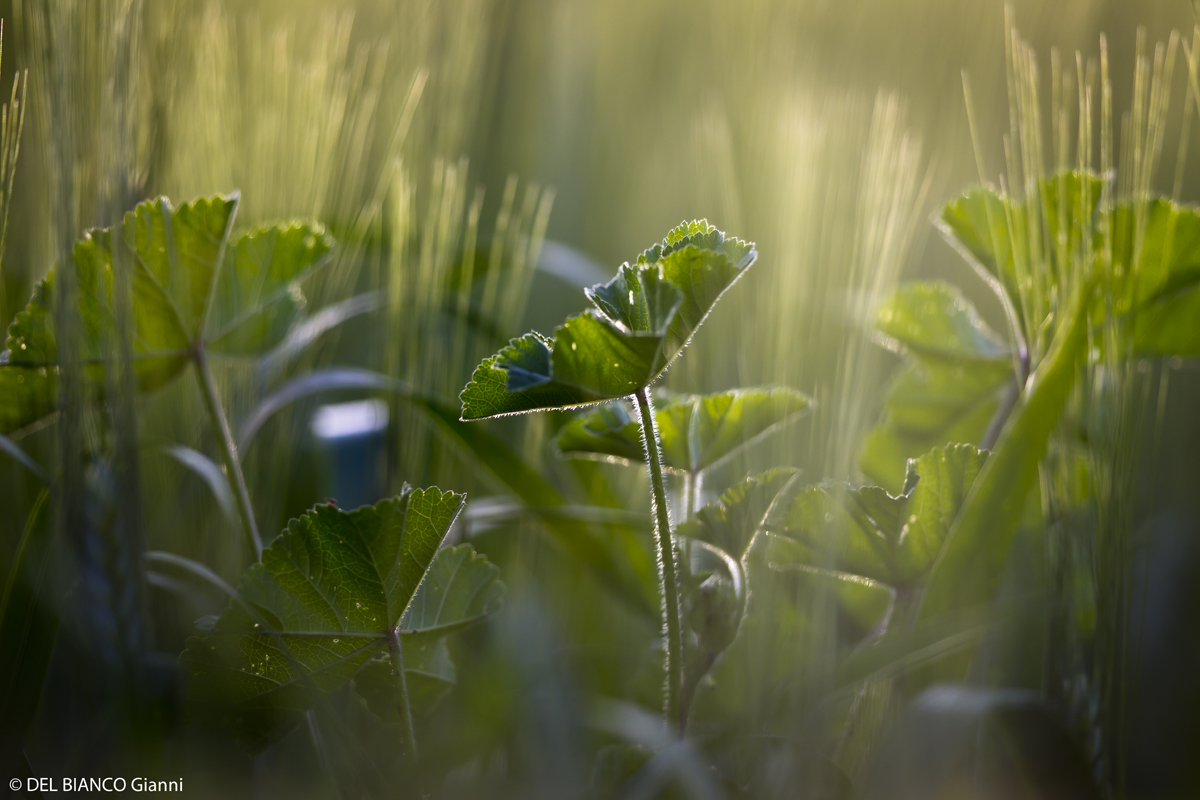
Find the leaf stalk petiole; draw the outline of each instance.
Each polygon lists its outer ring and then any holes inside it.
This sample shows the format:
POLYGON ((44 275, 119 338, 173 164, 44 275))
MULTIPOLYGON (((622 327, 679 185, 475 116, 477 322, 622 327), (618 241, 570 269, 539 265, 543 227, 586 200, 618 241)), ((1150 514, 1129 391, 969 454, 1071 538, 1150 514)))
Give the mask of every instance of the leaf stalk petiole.
POLYGON ((655 514, 658 563, 663 593, 666 636, 666 714, 669 726, 678 728, 682 735, 685 719, 681 705, 683 651, 677 571, 656 425, 648 388, 642 388, 635 393, 642 429, 646 460, 649 467, 653 509, 655 514))
POLYGON ((234 493, 238 510, 248 542, 257 561, 261 561, 263 548, 253 511, 245 478, 239 462, 232 432, 222 406, 203 345, 198 343, 192 350, 192 359, 195 365, 207 411, 211 422, 216 431, 229 482, 234 493))

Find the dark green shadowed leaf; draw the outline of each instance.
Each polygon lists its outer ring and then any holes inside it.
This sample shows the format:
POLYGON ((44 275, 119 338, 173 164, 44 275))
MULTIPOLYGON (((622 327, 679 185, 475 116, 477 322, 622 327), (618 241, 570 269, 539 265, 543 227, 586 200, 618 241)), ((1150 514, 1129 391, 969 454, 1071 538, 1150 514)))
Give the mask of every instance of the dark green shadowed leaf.
POLYGON ((869 433, 859 456, 859 465, 866 477, 893 492, 902 489, 907 460, 951 442, 981 443, 1005 395, 1014 385, 1013 361, 1007 346, 984 322, 956 288, 940 282, 906 284, 877 311, 877 326, 891 347, 904 354, 907 362, 889 387, 881 423, 869 433))
POLYGON ((755 533, 763 524, 767 514, 776 498, 798 472, 791 468, 774 468, 736 484, 721 495, 717 502, 703 507, 692 518, 676 526, 676 534, 700 540, 716 546, 739 560, 749 547, 755 533))
POLYGON ((57 380, 53 367, 25 367, 0 363, 0 434, 11 433, 53 413, 56 408, 57 380))
MULTIPOLYGON (((402 645, 406 683, 414 717, 419 719, 428 716, 436 702, 456 683, 456 671, 445 638, 403 637, 402 645)), ((396 676, 391 658, 385 654, 369 660, 354 678, 355 689, 371 712, 384 722, 399 725, 404 724, 399 712, 400 699, 396 684, 396 676)))
POLYGON ((597 309, 568 319, 549 340, 535 332, 514 340, 496 356, 485 359, 461 394, 463 420, 590 404, 631 395, 656 380, 683 348, 718 299, 755 260, 753 246, 728 238, 702 221, 672 232, 667 241, 644 253, 636 265, 623 265, 612 281, 587 291, 597 309))
MULTIPOLYGON (((665 468, 677 472, 696 472, 707 468, 741 447, 807 412, 812 402, 804 394, 788 388, 762 387, 726 391, 708 395, 670 395, 656 403, 655 414, 665 468)), ((645 461, 639 427, 623 404, 615 403, 588 411, 567 424, 556 438, 556 445, 563 455, 590 457, 634 463, 645 461)))
POLYGON ((296 282, 327 261, 334 246, 332 239, 319 225, 293 222, 260 228, 242 236, 227 249, 205 331, 206 344, 211 351, 232 355, 257 355, 265 352, 280 342, 303 312, 305 301, 296 282))
MULTIPOLYGON (((558 433, 554 441, 559 452, 566 456, 592 458, 620 463, 644 462, 644 449, 641 442, 641 428, 637 421, 631 418, 627 405, 623 402, 615 402, 599 406, 571 419, 558 433)), ((662 414, 656 403, 656 418, 662 414)))
POLYGON ((529 333, 512 341, 496 355, 483 360, 462 392, 461 399, 463 405, 462 418, 466 420, 520 413, 548 408, 567 407, 595 402, 599 399, 585 393, 581 389, 556 382, 550 376, 551 348, 554 342, 536 333, 529 333))
POLYGON ((477 620, 496 608, 502 590, 494 567, 471 553, 468 546, 438 550, 463 503, 463 495, 432 489, 406 491, 396 498, 350 512, 321 505, 291 523, 240 581, 235 600, 218 619, 212 631, 189 639, 182 660, 188 672, 188 696, 194 707, 212 712, 253 752, 263 748, 291 728, 316 701, 318 691, 330 691, 344 684, 385 645, 388 632, 400 626, 402 636, 437 637, 477 620))
POLYGON ((793 543, 783 537, 771 535, 769 539, 768 557, 775 560, 771 564, 772 569, 787 576, 809 593, 827 590, 831 592, 847 615, 865 632, 874 629, 884 621, 894 602, 895 590, 887 584, 857 575, 832 569, 816 567, 791 558, 788 549, 793 543))
POLYGON ((720 548, 705 542, 684 537, 677 540, 679 547, 679 576, 681 600, 681 613, 684 631, 683 706, 689 706, 699 684, 736 637, 745 613, 747 594, 744 567, 736 558, 720 548))
POLYGON ((851 488, 840 483, 806 487, 788 505, 781 531, 788 541, 773 535, 770 559, 778 565, 801 564, 846 572, 896 587, 920 585, 933 565, 986 458, 986 453, 963 443, 937 449, 909 462, 904 493, 894 497, 878 487, 851 488))
POLYGON ((650 384, 666 366, 662 335, 650 332, 627 334, 608 320, 590 312, 570 318, 556 330, 551 369, 555 381, 578 388, 595 401, 627 396, 650 384))
POLYGON ((674 285, 664 280, 661 271, 652 268, 642 269, 625 264, 620 267, 616 276, 606 284, 598 285, 585 290, 585 294, 606 318, 618 324, 628 332, 660 337, 664 335, 683 301, 683 293, 674 285))
POLYGON ((429 567, 424 579, 400 621, 401 632, 443 635, 447 634, 481 620, 498 607, 503 597, 504 587, 499 581, 499 568, 487 561, 485 557, 476 554, 468 544, 443 550, 429 567))

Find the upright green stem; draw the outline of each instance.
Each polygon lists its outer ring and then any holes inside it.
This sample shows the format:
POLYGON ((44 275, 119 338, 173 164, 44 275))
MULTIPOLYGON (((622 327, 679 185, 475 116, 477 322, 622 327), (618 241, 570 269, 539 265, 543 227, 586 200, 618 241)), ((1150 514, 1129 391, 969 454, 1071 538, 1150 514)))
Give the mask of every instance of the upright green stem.
MULTIPOLYGON (((402 647, 397 629, 388 632, 388 644, 394 672, 396 676, 397 704, 397 709, 404 727, 405 745, 412 766, 416 771, 418 763, 418 752, 414 721, 410 702, 404 665, 402 647)), ((418 792, 423 796, 423 791, 418 792)))
POLYGON ((679 727, 682 734, 683 719, 681 705, 683 649, 677 574, 656 426, 648 389, 643 388, 636 393, 647 463, 650 469, 652 497, 655 515, 660 577, 663 589, 667 652, 666 656, 667 678, 666 713, 669 725, 679 727))
POLYGON ((193 357, 210 421, 217 431, 228 480, 234 493, 246 536, 257 561, 261 561, 263 547, 257 528, 247 486, 237 455, 232 433, 221 404, 203 346, 198 344, 194 349, 193 357))
POLYGON ((683 507, 682 511, 684 521, 689 520, 693 515, 695 510, 694 495, 697 477, 695 472, 689 471, 684 474, 683 481, 683 507))

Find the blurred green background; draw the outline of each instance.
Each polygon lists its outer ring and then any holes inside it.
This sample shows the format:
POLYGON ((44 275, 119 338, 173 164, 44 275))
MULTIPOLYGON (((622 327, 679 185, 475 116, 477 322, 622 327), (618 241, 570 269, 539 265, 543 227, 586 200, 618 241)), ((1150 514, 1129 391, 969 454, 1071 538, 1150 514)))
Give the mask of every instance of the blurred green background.
MULTIPOLYGON (((730 464, 706 491, 709 499, 750 471, 790 463, 812 479, 858 479, 854 459, 898 360, 872 342, 865 323, 874 302, 906 278, 934 277, 957 283, 998 331, 1004 322, 997 302, 930 225, 930 214, 965 187, 1002 174, 1009 108, 1005 55, 1006 6, 998 0, 443 0, 98 3, 62 55, 29 23, 39 2, 4 0, 5 47, 1 87, 27 67, 33 78, 0 281, 0 318, 11 320, 55 257, 55 237, 110 221, 127 197, 166 195, 175 200, 238 189, 240 227, 280 217, 317 217, 344 244, 338 260, 305 291, 313 310, 374 289, 416 311, 365 314, 283 369, 287 376, 330 363, 365 366, 411 380, 452 399, 496 339, 552 326, 586 304, 581 287, 605 278, 683 219, 701 218, 756 244, 761 257, 669 374, 669 387, 691 393, 760 384, 792 385, 818 400, 812 417, 730 464), (473 238, 494 269, 520 277, 517 291, 481 301, 493 327, 485 336, 430 313, 474 291, 453 287, 473 238), (80 187, 69 215, 54 210, 52 172, 70 162, 80 187), (41 93, 50 65, 71 63, 72 84, 57 101, 41 93), (137 31, 117 57, 105 56, 103 29, 117 20, 137 31), (978 162, 963 96, 962 72, 972 81, 978 162), (105 65, 123 60, 134 80, 116 90, 105 65), (50 144, 71 141, 65 157, 50 144), (113 150, 123 130, 129 147, 113 150)), ((645 666, 655 627, 545 545, 537 523, 520 519, 478 532, 477 547, 502 565, 512 594, 502 620, 464 645, 463 690, 430 737, 451 773, 464 752, 490 754, 448 782, 450 796, 551 796, 587 775, 577 744, 583 695, 653 697, 655 674, 645 666)), ((233 582, 245 558, 203 485, 153 449, 173 442, 213 451, 190 378, 140 402, 138 418, 147 545, 200 559, 233 582)), ((1152 46, 1176 31, 1190 40, 1196 16, 1187 0, 1012 2, 1010 21, 1049 66, 1052 49, 1067 63, 1096 56, 1106 35, 1116 109, 1130 106, 1138 36, 1152 46)), ((269 535, 294 515, 336 492, 335 464, 309 431, 311 400, 274 419, 244 457, 261 529, 269 535)), ((483 499, 506 493, 502 483, 438 437, 436 427, 393 401, 379 490, 437 482, 483 499)), ((1166 410, 1169 435, 1139 474, 1139 521, 1172 510, 1186 534, 1198 518, 1193 368, 1181 366, 1166 410)), ((559 418, 500 421, 492 428, 561 486, 594 499, 602 482, 611 504, 644 512, 646 491, 637 470, 556 462, 545 444, 559 418)), ((326 794, 339 783, 307 763, 304 745, 266 759, 215 770, 221 754, 196 756, 207 792, 326 794)), ((282 377, 264 378, 258 364, 220 365, 226 405, 240 422, 282 377)), ((32 481, 11 464, 0 464, 0 534, 14 543, 37 493, 32 481)), ((1178 57, 1157 188, 1170 194, 1174 182, 1187 69, 1178 57)), ((159 651, 177 654, 194 618, 220 609, 211 596, 157 618, 159 651)), ((55 704, 38 730, 42 758, 77 722, 68 699, 55 704)), ((1200 157, 1182 167, 1182 201, 1200 202, 1200 157)), ((75 768, 93 764, 102 723, 76 753, 56 756, 75 768)), ((335 775, 388 753, 335 753, 335 775)), ((1191 770, 1174 760, 1157 773, 1167 784, 1191 770)), ((46 458, 54 446, 34 433, 22 445, 46 458)), ((175 739, 172 763, 187 763, 190 743, 175 739)), ((1188 728, 1172 740, 1182 753, 1197 732, 1188 728)), ((347 794, 379 788, 360 774, 347 794)), ((322 400, 356 399, 362 391, 322 396, 322 400)))

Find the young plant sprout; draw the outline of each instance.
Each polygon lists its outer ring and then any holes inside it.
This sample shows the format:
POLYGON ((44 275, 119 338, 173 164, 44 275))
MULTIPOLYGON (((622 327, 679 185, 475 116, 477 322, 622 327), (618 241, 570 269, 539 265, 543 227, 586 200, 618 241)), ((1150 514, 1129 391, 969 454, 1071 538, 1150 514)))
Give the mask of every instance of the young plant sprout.
POLYGON ((622 398, 633 398, 637 405, 645 459, 649 467, 666 640, 666 713, 669 725, 682 727, 683 648, 678 577, 666 496, 659 436, 650 389, 682 351, 723 293, 753 264, 758 254, 752 244, 725 235, 703 220, 678 225, 663 241, 642 253, 633 264, 623 264, 613 280, 585 291, 595 308, 566 320, 550 339, 534 331, 516 339, 498 353, 484 360, 460 395, 463 421, 547 410, 572 408, 622 398))

